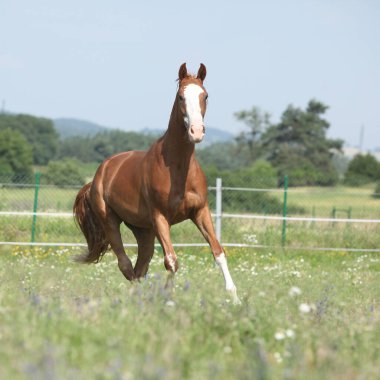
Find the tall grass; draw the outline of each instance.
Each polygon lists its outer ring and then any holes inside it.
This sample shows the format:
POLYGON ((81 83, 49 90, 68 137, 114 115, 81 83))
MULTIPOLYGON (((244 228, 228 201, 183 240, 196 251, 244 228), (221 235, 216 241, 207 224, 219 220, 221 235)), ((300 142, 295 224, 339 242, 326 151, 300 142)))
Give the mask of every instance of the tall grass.
POLYGON ((228 249, 230 270, 237 285, 242 306, 233 306, 225 292, 222 277, 208 250, 196 248, 179 251, 180 268, 172 290, 165 289, 165 272, 161 255, 155 253, 148 278, 140 283, 129 284, 122 277, 112 254, 107 254, 103 262, 97 265, 81 266, 69 260, 76 250, 8 249, 3 246, 0 256, 0 379, 90 379, 277 379, 281 378, 302 379, 377 379, 380 363, 380 309, 378 287, 380 276, 380 255, 335 253, 316 254, 309 252, 289 253, 228 249))

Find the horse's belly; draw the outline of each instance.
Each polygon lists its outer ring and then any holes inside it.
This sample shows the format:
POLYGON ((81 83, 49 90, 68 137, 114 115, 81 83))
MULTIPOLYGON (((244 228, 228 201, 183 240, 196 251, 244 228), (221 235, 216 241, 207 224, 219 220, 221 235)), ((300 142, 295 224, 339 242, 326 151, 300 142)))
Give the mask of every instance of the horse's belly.
POLYGON ((127 196, 125 197, 119 196, 109 198, 109 204, 115 213, 119 216, 122 221, 137 227, 150 228, 152 225, 149 212, 142 199, 140 198, 138 201, 132 200, 127 196))

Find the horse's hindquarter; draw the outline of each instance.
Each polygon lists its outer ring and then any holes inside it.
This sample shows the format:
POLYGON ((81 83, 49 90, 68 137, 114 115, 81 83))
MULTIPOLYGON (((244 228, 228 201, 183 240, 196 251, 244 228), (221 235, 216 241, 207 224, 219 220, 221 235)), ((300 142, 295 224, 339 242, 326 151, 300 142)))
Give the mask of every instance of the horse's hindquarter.
POLYGON ((103 163, 99 169, 94 179, 94 184, 107 205, 125 222, 140 227, 150 227, 149 218, 149 212, 147 208, 143 194, 143 182, 142 169, 144 158, 147 152, 141 151, 129 151, 117 155, 110 158, 103 163))

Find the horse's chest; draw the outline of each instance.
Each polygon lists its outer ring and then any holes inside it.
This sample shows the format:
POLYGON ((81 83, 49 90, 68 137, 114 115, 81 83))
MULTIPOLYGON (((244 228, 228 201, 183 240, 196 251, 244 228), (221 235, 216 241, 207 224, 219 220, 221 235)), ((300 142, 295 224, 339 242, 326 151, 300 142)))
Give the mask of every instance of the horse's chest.
POLYGON ((170 208, 179 209, 190 209, 196 207, 200 204, 201 197, 196 193, 191 191, 189 191, 184 194, 175 194, 170 198, 169 196, 169 206, 170 208))
POLYGON ((203 179, 202 175, 198 173, 195 169, 189 170, 184 173, 180 171, 181 167, 171 167, 169 171, 166 167, 155 172, 151 184, 150 200, 152 201, 153 207, 158 209, 169 218, 172 223, 177 223, 190 217, 193 211, 204 206, 207 196, 207 189, 199 179, 203 179))
POLYGON ((202 203, 202 197, 198 194, 192 191, 188 191, 182 194, 177 192, 177 194, 173 193, 168 197, 168 210, 170 215, 173 222, 177 222, 188 218, 191 211, 200 207, 202 203))

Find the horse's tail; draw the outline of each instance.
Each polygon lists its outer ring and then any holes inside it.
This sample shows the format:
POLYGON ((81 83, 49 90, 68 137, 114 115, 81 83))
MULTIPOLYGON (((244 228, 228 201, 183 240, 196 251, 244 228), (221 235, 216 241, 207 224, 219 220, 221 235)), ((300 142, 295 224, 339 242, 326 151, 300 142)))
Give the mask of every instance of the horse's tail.
POLYGON ((82 187, 78 193, 73 206, 73 210, 76 222, 86 239, 88 247, 88 252, 78 255, 74 259, 75 261, 83 263, 95 263, 99 262, 107 250, 109 245, 109 243, 104 230, 98 218, 92 209, 89 200, 89 193, 92 182, 90 182, 82 187))

